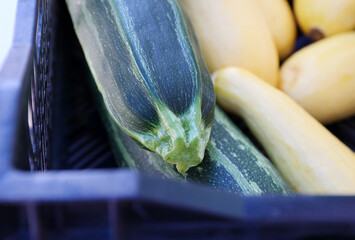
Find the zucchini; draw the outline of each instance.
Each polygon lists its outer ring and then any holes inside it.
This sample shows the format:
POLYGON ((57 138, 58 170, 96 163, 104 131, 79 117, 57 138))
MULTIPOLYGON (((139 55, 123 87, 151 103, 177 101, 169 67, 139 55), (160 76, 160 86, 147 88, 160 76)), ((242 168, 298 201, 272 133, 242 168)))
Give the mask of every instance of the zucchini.
POLYGON ((355 194, 355 154, 338 139, 294 101, 281 91, 269 85, 247 70, 229 67, 218 71, 214 74, 217 102, 226 109, 241 116, 265 149, 273 162, 290 186, 296 191, 305 194, 329 194, 334 195, 355 194))
POLYGON ((175 0, 66 0, 75 30, 84 52, 87 61, 105 105, 114 122, 127 134, 143 147, 159 154, 165 161, 175 164, 179 172, 185 172, 189 167, 198 165, 202 161, 214 119, 215 96, 212 82, 208 71, 202 58, 198 44, 190 23, 175 0))
POLYGON ((278 172, 265 156, 257 150, 249 140, 217 106, 215 109, 215 119, 203 161, 197 167, 192 167, 186 172, 182 174, 177 171, 173 166, 165 161, 157 154, 139 147, 135 142, 116 125, 111 116, 107 111, 101 97, 97 92, 97 90, 93 88, 99 111, 108 132, 114 155, 119 167, 127 167, 135 169, 141 173, 156 176, 167 179, 185 182, 193 182, 209 186, 215 189, 246 195, 277 194, 287 194, 292 192, 278 172))

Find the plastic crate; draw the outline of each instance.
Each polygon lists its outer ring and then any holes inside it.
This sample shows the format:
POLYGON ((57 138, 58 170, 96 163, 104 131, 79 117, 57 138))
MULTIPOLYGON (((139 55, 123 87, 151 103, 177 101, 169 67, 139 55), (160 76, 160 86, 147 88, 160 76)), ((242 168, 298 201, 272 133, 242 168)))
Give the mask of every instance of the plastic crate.
MULTIPOLYGON (((15 35, 11 51, 0 73, 0 171, 0 239, 12 240, 35 239, 355 239, 355 197, 307 196, 242 196, 218 191, 197 184, 175 182, 141 174, 130 169, 117 169, 102 125, 85 80, 87 69, 80 47, 76 39, 64 1, 34 0, 18 0, 15 35)), ((355 122, 353 118, 328 127, 354 150, 355 136, 355 122)))

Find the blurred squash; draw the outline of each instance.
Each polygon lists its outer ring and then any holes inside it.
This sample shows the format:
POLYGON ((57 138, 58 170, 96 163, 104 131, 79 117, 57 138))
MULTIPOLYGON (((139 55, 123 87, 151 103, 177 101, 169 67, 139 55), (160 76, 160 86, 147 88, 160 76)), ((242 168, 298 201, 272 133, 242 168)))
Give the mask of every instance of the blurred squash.
POLYGON ((313 39, 318 40, 324 37, 327 37, 339 33, 355 29, 355 0, 294 0, 294 9, 296 18, 299 25, 302 31, 313 39))
POLYGON ((259 6, 263 14, 274 39, 280 59, 285 59, 292 51, 294 47, 295 42, 297 33, 296 25, 292 10, 287 0, 267 0, 269 1, 261 0, 255 0, 259 6))
POLYGON ((209 70, 211 73, 223 67, 230 66, 238 66, 246 68, 272 85, 276 86, 278 81, 279 67, 279 60, 277 50, 270 31, 259 7, 254 1, 236 0, 181 0, 180 2, 191 21, 197 36, 201 50, 209 70))
POLYGON ((302 49, 295 53, 283 63, 280 73, 280 88, 287 94, 296 101, 318 120, 323 123, 330 123, 355 115, 355 31, 335 35, 316 42, 302 49))

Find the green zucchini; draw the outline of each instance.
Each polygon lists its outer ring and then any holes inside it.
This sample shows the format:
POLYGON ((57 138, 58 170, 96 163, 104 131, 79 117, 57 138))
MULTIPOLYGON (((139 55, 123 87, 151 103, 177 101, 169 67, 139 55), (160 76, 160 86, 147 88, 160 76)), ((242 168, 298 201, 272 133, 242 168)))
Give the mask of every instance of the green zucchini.
POLYGON ((204 62, 195 36, 191 24, 175 0, 66 0, 75 30, 84 52, 87 61, 108 112, 116 125, 143 147, 159 154, 165 161, 175 164, 179 172, 185 172, 192 166, 196 166, 202 161, 214 119, 215 94, 210 76, 204 62))
POLYGON ((118 127, 106 110, 100 95, 95 92, 96 100, 100 113, 109 135, 114 155, 119 167, 127 167, 135 169, 141 173, 156 176, 167 179, 188 182, 193 182, 209 186, 215 189, 246 195, 277 194, 287 194, 292 192, 289 187, 274 167, 264 155, 258 151, 250 141, 226 115, 220 108, 215 107, 215 119, 203 161, 198 166, 192 167, 185 173, 180 173, 175 169, 173 165, 166 162, 157 154, 142 148, 118 127))

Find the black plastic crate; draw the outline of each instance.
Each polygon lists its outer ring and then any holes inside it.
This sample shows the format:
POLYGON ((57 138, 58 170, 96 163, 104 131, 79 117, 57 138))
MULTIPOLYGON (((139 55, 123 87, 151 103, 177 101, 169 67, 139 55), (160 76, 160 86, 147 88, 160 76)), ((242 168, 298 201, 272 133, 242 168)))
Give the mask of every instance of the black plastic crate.
MULTIPOLYGON (((141 174, 133 170, 117 168, 102 124, 88 86, 88 70, 79 44, 75 36, 64 1, 36 0, 18 0, 15 35, 12 48, 4 66, 0 71, 0 165, 0 239, 158 239, 355 239, 355 197, 313 196, 242 196, 219 191, 197 184, 175 182, 141 174)), ((355 144, 355 122, 354 118, 327 127, 354 150, 355 144)), ((235 119, 237 124, 248 134, 241 120, 235 119)))

